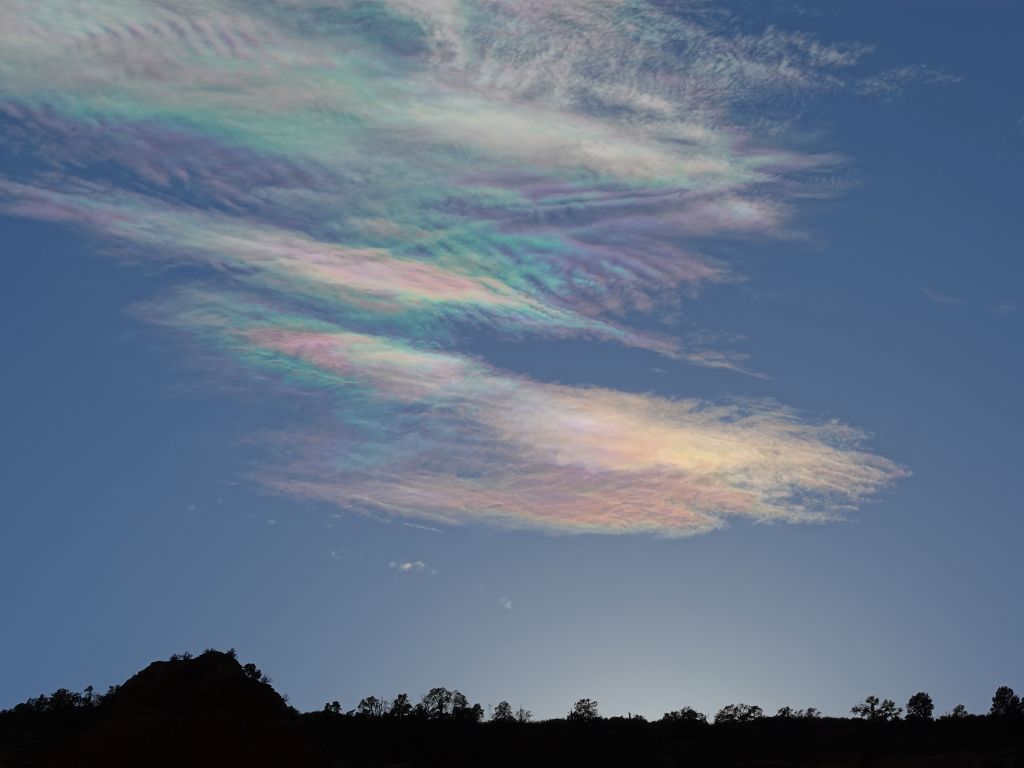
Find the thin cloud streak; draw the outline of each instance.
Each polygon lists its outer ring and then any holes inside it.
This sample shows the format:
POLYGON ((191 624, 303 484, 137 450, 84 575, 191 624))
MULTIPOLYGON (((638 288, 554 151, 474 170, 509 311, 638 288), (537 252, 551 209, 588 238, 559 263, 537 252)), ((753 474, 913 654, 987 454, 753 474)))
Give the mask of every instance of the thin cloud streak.
POLYGON ((922 286, 920 290, 928 299, 935 303, 944 305, 953 306, 961 305, 964 303, 962 299, 944 294, 922 286))

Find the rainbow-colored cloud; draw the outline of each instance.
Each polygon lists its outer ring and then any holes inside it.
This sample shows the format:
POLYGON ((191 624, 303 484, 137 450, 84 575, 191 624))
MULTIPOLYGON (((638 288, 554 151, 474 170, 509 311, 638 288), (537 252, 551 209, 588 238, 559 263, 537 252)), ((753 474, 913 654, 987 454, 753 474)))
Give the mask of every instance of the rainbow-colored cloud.
POLYGON ((859 433, 836 423, 812 424, 774 403, 709 403, 541 383, 460 352, 460 340, 469 329, 505 337, 583 338, 644 348, 701 365, 739 368, 739 360, 723 352, 684 344, 670 333, 637 328, 628 321, 638 313, 670 319, 684 293, 737 278, 728 265, 705 256, 697 244, 711 237, 786 236, 793 200, 836 172, 836 156, 793 152, 760 140, 743 116, 754 104, 795 104, 819 91, 844 87, 866 46, 831 46, 792 32, 737 33, 700 5, 672 10, 645 0, 275 0, 257 4, 229 0, 11 0, 0 7, 1 208, 7 213, 75 225, 126 260, 191 265, 202 277, 152 300, 143 311, 267 377, 315 394, 331 417, 278 436, 291 457, 263 467, 256 477, 276 492, 402 517, 558 531, 695 533, 721 526, 729 517, 797 522, 828 519, 902 475, 898 465, 857 449, 859 433))

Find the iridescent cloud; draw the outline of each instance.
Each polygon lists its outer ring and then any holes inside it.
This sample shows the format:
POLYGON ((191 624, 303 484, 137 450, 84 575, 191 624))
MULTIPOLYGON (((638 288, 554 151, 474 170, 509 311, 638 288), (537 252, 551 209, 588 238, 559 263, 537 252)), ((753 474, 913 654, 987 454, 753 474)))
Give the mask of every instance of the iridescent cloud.
MULTIPOLYGON (((776 405, 759 403, 720 405, 541 383, 501 373, 480 362, 444 353, 417 350, 396 342, 348 333, 266 330, 251 333, 245 343, 285 357, 286 365, 304 368, 343 399, 345 388, 367 393, 357 414, 402 412, 380 422, 403 424, 398 434, 377 436, 385 446, 386 467, 352 469, 318 460, 328 436, 320 434, 312 451, 300 450, 293 464, 270 480, 279 490, 343 504, 450 523, 486 522, 509 527, 528 526, 553 531, 652 532, 683 536, 717 527, 730 517, 794 522, 827 520, 902 472, 889 461, 857 451, 858 432, 838 424, 808 425, 776 405)), ((347 430, 336 438, 339 445, 352 433, 347 430)))
POLYGON ((640 0, 224 0, 11 0, 0 7, 0 208, 8 213, 78 226, 114 254, 135 262, 191 265, 191 283, 147 304, 147 317, 185 330, 211 349, 320 397, 331 417, 281 438, 295 455, 258 473, 259 481, 279 492, 402 517, 561 531, 649 532, 677 536, 716 528, 731 518, 797 521, 830 519, 902 474, 896 465, 858 449, 857 431, 835 424, 811 424, 776 404, 700 402, 540 383, 459 352, 467 331, 517 339, 577 337, 644 348, 705 366, 740 368, 738 355, 683 343, 670 332, 682 299, 741 276, 700 250, 707 239, 790 236, 790 211, 815 177, 835 175, 842 162, 829 152, 803 153, 772 144, 770 137, 807 98, 862 82, 856 66, 871 50, 862 44, 827 45, 801 33, 744 31, 704 6, 640 0), (659 333, 629 322, 639 312, 661 323, 659 333))

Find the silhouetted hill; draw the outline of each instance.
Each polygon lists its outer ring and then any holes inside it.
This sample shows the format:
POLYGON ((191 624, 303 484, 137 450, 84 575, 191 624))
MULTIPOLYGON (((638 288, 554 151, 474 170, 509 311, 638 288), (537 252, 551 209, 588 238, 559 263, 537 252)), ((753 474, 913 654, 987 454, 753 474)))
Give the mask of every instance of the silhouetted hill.
POLYGON ((209 651, 196 658, 154 662, 135 675, 95 708, 81 707, 83 712, 14 712, 8 713, 15 729, 26 726, 31 719, 55 721, 43 725, 29 751, 8 759, 4 766, 22 764, 49 768, 143 766, 178 768, 185 766, 307 766, 328 765, 310 740, 303 736, 298 715, 269 684, 249 676, 232 654, 209 651))
POLYGON ((524 709, 514 714, 504 702, 490 722, 480 722, 482 710, 456 691, 435 687, 415 706, 404 695, 389 704, 369 696, 348 714, 332 702, 323 711, 299 714, 274 690, 256 666, 239 664, 232 653, 208 651, 196 658, 185 656, 154 663, 103 696, 62 690, 0 713, 0 768, 46 768, 146 766, 308 766, 312 768, 484 768, 570 766, 630 768, 634 766, 714 766, 722 768, 1016 768, 1024 767, 1024 709, 1009 687, 996 692, 991 716, 962 715, 932 721, 929 697, 927 715, 900 721, 898 711, 889 719, 820 718, 814 710, 767 718, 747 704, 723 709, 714 725, 688 708, 651 723, 641 718, 598 717, 597 703, 582 698, 569 718, 530 723, 524 709), (753 713, 747 722, 724 722, 738 712, 753 713))

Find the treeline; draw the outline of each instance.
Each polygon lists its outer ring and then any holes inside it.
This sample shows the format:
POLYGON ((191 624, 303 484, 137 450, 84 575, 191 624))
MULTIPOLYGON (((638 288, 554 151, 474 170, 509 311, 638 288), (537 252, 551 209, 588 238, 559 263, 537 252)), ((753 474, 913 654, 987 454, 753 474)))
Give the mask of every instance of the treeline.
MULTIPOLYGON (((476 723, 484 720, 484 710, 480 704, 470 704, 460 691, 440 687, 431 689, 416 705, 411 703, 408 694, 400 693, 391 701, 372 696, 361 699, 354 709, 344 711, 338 700, 325 704, 323 711, 337 716, 363 718, 414 718, 426 720, 456 720, 476 723)), ((766 715, 760 706, 738 703, 721 707, 710 721, 706 714, 688 706, 665 713, 657 722, 712 724, 747 722, 764 719, 816 719, 824 717, 817 708, 796 709, 788 706, 781 707, 772 715, 766 715)), ((891 722, 903 719, 921 722, 935 719, 933 698, 923 690, 911 696, 903 709, 891 699, 870 695, 849 710, 855 717, 872 722, 891 722)), ((1009 686, 999 686, 992 698, 992 704, 985 716, 1001 718, 1024 718, 1024 703, 1009 686)), ((523 723, 532 722, 532 712, 521 707, 515 709, 506 701, 500 701, 488 719, 492 722, 523 723)), ((585 697, 574 704, 565 717, 568 721, 590 721, 602 719, 597 701, 585 697)), ((958 704, 951 710, 939 716, 939 720, 965 719, 972 716, 963 704, 958 704)), ((647 721, 643 716, 630 713, 625 719, 647 721)))
POLYGON ((421 696, 366 696, 349 709, 336 700, 304 714, 290 706, 256 665, 240 663, 235 653, 209 650, 195 657, 185 653, 152 663, 107 692, 60 690, 33 698, 0 713, 0 768, 136 768, 140 765, 187 765, 193 768, 279 768, 290 765, 313 768, 402 766, 406 768, 520 768, 655 766, 662 768, 753 768, 765 765, 828 765, 837 768, 911 768, 926 765, 930 768, 1007 768, 1024 765, 1024 710, 1019 697, 1006 685, 996 691, 986 714, 969 714, 962 705, 936 718, 932 698, 921 691, 901 706, 891 699, 870 696, 854 705, 846 717, 827 717, 815 708, 783 707, 771 715, 748 703, 730 704, 709 716, 691 707, 678 708, 650 721, 635 714, 605 716, 595 699, 581 697, 560 717, 535 720, 529 710, 506 701, 485 708, 454 688, 434 687, 421 696))
MULTIPOLYGON (((483 707, 478 703, 470 704, 466 696, 458 690, 450 690, 444 687, 434 687, 414 704, 406 693, 400 693, 390 701, 373 696, 364 697, 353 710, 344 711, 338 700, 324 704, 323 712, 330 714, 346 717, 434 720, 449 720, 478 723, 485 719, 483 707)), ((521 707, 516 710, 506 701, 501 701, 493 710, 488 720, 496 722, 516 722, 525 723, 532 721, 532 713, 521 707)))
MULTIPOLYGON (((341 718, 463 722, 474 724, 484 722, 522 724, 533 722, 533 714, 521 706, 515 708, 507 701, 501 701, 486 715, 481 703, 471 703, 461 691, 435 686, 414 703, 407 693, 401 693, 390 699, 374 696, 363 697, 353 709, 345 710, 338 700, 327 702, 320 711, 325 715, 341 718)), ((861 720, 879 723, 905 721, 957 720, 980 717, 996 718, 1002 720, 1024 720, 1024 703, 1010 686, 1000 686, 994 693, 988 713, 973 716, 962 703, 935 719, 933 698, 926 692, 916 692, 901 708, 891 699, 871 695, 851 707, 850 713, 861 720)), ((823 718, 822 712, 813 707, 798 709, 786 706, 767 716, 760 706, 737 702, 721 708, 710 719, 706 714, 688 706, 668 712, 654 722, 702 726, 770 720, 813 720, 823 718)), ((102 695, 89 686, 79 693, 62 687, 49 695, 42 694, 4 711, 12 713, 53 713, 96 709, 108 706, 117 696, 121 686, 111 686, 102 695)), ((601 716, 597 700, 582 697, 570 708, 564 719, 573 722, 587 722, 608 719, 601 716)), ((269 687, 273 681, 254 665, 248 662, 240 667, 244 677, 269 687)), ((194 657, 189 653, 171 655, 170 662, 187 662, 194 657)), ((629 714, 625 718, 615 717, 610 719, 647 722, 642 715, 629 714)), ((224 654, 234 661, 237 652, 231 649, 224 654)), ((208 648, 200 657, 221 652, 208 648)))

